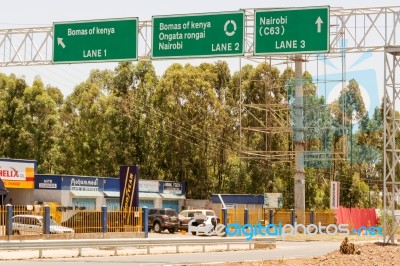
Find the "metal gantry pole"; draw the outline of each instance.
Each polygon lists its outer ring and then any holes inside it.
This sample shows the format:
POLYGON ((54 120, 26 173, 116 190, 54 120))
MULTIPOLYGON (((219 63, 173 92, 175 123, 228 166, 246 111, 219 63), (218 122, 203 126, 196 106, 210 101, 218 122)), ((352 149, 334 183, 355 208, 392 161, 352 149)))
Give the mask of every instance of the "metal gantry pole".
MULTIPOLYGON (((346 9, 331 7, 330 12, 331 29, 330 38, 330 50, 329 54, 340 54, 343 49, 339 45, 339 40, 346 34, 347 45, 345 49, 346 53, 371 52, 383 52, 384 47, 390 44, 392 45, 396 44, 399 33, 400 16, 398 15, 400 11, 400 6, 391 6, 389 7, 379 7, 357 8, 346 9)), ((52 64, 53 46, 53 26, 46 27, 0 29, 0 67, 38 65, 47 65, 52 64)), ((151 52, 151 39, 152 21, 139 21, 139 30, 138 34, 139 44, 138 59, 146 59, 150 58, 151 52)), ((253 55, 254 51, 254 9, 245 9, 245 15, 246 26, 245 42, 246 46, 245 51, 245 56, 251 60, 257 60, 257 57, 253 55)), ((281 63, 284 56, 273 56, 281 63)))
POLYGON ((384 141, 384 151, 383 155, 384 159, 383 180, 383 224, 384 230, 383 239, 384 243, 390 242, 395 243, 394 234, 398 227, 395 215, 395 203, 399 195, 400 185, 399 178, 396 178, 396 168, 400 167, 400 146, 399 142, 396 138, 400 132, 400 117, 397 115, 396 104, 400 99, 400 78, 398 78, 400 65, 400 46, 390 46, 385 47, 384 56, 384 141))

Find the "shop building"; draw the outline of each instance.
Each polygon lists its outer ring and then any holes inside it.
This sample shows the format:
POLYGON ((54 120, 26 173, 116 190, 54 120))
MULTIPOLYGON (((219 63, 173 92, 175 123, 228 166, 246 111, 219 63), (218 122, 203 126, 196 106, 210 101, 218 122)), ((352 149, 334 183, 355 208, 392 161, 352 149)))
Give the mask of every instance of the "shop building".
MULTIPOLYGON (((0 178, 3 182, 4 186, 1 190, 1 194, 2 204, 25 205, 34 205, 38 203, 48 202, 58 206, 62 206, 66 208, 83 208, 89 210, 100 210, 103 205, 107 206, 109 210, 120 210, 120 179, 111 177, 76 176, 72 175, 36 174, 37 168, 37 161, 33 160, 25 160, 0 158, 0 178)), ((184 205, 186 189, 184 183, 171 181, 145 180, 139 180, 139 207, 146 206, 150 208, 172 208, 179 212, 184 205)))
MULTIPOLYGON (((119 210, 120 204, 119 178, 81 176, 40 174, 35 176, 35 185, 33 193, 33 198, 35 202, 56 202, 65 207, 82 208, 89 210, 100 210, 103 205, 107 206, 109 210, 119 210)), ((179 212, 184 204, 185 196, 185 188, 184 183, 178 182, 151 180, 139 180, 139 207, 146 206, 150 208, 154 207, 163 208, 172 208, 179 212)))
MULTIPOLYGON (((32 205, 45 202, 51 202, 58 206, 62 206, 66 208, 80 208, 90 210, 100 210, 103 205, 107 206, 109 210, 120 210, 120 178, 106 177, 42 174, 36 174, 37 166, 37 162, 33 160, 1 159, 0 161, 0 177, 4 184, 4 188, 2 191, 2 203, 5 204, 9 203, 15 205, 32 205)), ((184 205, 185 198, 185 184, 181 182, 150 180, 139 180, 139 207, 146 206, 150 208, 172 208, 179 212, 184 205)))

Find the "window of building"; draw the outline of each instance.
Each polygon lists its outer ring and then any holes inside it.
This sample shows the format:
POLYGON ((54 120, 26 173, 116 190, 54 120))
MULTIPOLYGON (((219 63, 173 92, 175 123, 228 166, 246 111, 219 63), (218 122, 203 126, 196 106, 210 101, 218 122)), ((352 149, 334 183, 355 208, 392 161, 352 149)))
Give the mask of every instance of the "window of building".
POLYGON ((139 207, 143 207, 154 208, 154 201, 152 200, 139 200, 139 207))
POLYGON ((169 208, 173 209, 178 212, 179 212, 179 202, 176 200, 163 200, 162 205, 163 208, 169 208))
POLYGON ((96 210, 96 199, 94 198, 73 198, 72 200, 72 204, 74 207, 78 207, 83 208, 86 210, 96 210))
POLYGON ((120 209, 120 203, 119 198, 107 198, 106 201, 107 210, 110 211, 119 211, 120 209))

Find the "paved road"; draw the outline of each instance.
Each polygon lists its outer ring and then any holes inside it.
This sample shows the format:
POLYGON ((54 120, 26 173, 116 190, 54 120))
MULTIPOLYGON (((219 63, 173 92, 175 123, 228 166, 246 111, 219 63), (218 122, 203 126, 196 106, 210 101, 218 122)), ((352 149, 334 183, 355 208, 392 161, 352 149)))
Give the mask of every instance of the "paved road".
POLYGON ((230 252, 211 252, 201 253, 169 254, 143 255, 126 256, 88 257, 77 258, 36 260, 12 261, 1 261, 2 266, 45 266, 86 265, 110 265, 117 266, 136 265, 149 266, 186 265, 204 263, 216 263, 242 261, 249 261, 269 259, 294 258, 320 256, 330 252, 339 248, 339 242, 286 242, 278 241, 276 249, 268 250, 228 251, 230 252))

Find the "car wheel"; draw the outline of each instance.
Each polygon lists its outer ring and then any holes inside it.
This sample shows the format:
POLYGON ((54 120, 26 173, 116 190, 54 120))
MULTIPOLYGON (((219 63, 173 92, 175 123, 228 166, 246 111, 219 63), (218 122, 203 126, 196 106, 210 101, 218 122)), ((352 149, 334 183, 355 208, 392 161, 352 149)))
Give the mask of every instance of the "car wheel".
POLYGON ((192 232, 194 231, 190 232, 193 234, 191 235, 196 235, 196 232, 192 232))
POLYGON ((169 233, 171 233, 172 234, 176 232, 178 230, 175 228, 170 228, 168 229, 169 233))
POLYGON ((18 230, 13 230, 12 234, 13 232, 13 235, 20 235, 20 231, 18 230))
POLYGON ((161 226, 159 222, 155 222, 153 225, 153 228, 156 233, 161 233, 161 226))

